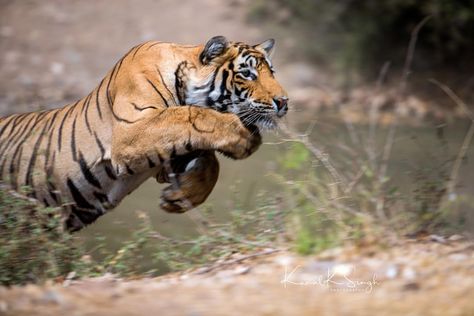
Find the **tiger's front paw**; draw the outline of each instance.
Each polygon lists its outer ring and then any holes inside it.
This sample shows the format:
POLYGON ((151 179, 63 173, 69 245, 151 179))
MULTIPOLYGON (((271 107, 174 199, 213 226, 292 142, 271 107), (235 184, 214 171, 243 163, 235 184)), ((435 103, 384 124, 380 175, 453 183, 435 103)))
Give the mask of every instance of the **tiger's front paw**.
POLYGON ((250 126, 246 127, 242 125, 243 126, 239 126, 239 133, 235 136, 236 140, 232 142, 225 148, 218 151, 231 159, 242 159, 246 158, 252 154, 258 149, 262 142, 262 139, 259 131, 256 126, 250 126))

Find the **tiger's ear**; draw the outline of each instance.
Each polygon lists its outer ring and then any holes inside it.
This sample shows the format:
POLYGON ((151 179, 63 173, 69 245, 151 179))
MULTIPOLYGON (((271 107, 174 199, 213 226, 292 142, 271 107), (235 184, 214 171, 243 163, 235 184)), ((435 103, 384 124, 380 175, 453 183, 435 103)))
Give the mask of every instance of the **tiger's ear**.
POLYGON ((275 41, 274 39, 269 39, 253 47, 261 51, 266 54, 270 59, 272 55, 273 54, 275 41))
POLYGON ((227 39, 223 36, 214 36, 207 42, 204 48, 199 57, 202 64, 206 65, 210 63, 213 59, 225 53, 229 45, 227 39))

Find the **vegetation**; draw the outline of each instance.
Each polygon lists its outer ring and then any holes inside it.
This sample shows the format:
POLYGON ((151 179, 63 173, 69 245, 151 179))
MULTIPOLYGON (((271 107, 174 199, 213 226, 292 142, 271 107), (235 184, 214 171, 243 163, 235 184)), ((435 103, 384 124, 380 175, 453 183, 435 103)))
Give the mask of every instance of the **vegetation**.
MULTIPOLYGON (((283 208, 287 210, 287 228, 297 251, 303 254, 309 254, 346 243, 364 244, 373 243, 382 244, 398 239, 403 236, 415 236, 419 234, 450 234, 462 232, 466 228, 464 225, 467 212, 458 211, 468 205, 474 205, 474 200, 466 195, 448 196, 448 188, 454 178, 450 172, 459 157, 450 157, 442 153, 440 148, 439 157, 433 157, 432 164, 407 169, 410 185, 400 186, 399 176, 389 170, 390 161, 389 156, 390 139, 380 148, 372 148, 376 141, 369 138, 363 129, 354 129, 351 133, 355 133, 361 147, 357 149, 341 143, 336 145, 340 149, 331 160, 308 141, 307 135, 290 135, 288 146, 282 158, 284 171, 274 175, 284 188, 283 208)), ((390 134, 386 129, 377 133, 390 134)))
POLYGON ((41 281, 45 279, 65 275, 71 271, 82 271, 80 252, 73 236, 63 231, 61 212, 57 209, 41 207, 29 200, 1 189, 0 194, 0 284, 7 285, 41 281))
POLYGON ((274 1, 259 0, 254 2, 250 11, 250 18, 254 21, 266 21, 274 27, 280 25, 283 32, 290 32, 293 38, 297 39, 291 54, 302 52, 304 56, 316 61, 331 62, 346 75, 348 69, 355 69, 372 77, 376 77, 383 63, 390 60, 395 68, 402 68, 406 49, 412 31, 426 16, 431 18, 423 27, 418 43, 419 52, 414 64, 418 71, 431 71, 435 69, 450 67, 451 71, 457 71, 470 61, 470 53, 474 48, 474 4, 473 0, 465 1, 426 0, 421 1, 407 0, 375 1, 282 0, 274 1))
POLYGON ((69 277, 78 277, 99 275, 109 273, 130 277, 141 275, 156 276, 165 272, 185 269, 194 266, 213 262, 231 256, 235 253, 243 253, 269 246, 280 232, 281 226, 275 224, 281 219, 270 204, 264 204, 252 211, 243 214, 237 207, 232 213, 231 221, 224 223, 217 223, 207 211, 200 221, 200 235, 195 238, 187 240, 177 240, 164 236, 153 230, 147 214, 139 213, 141 225, 117 251, 109 251, 99 237, 93 250, 87 251, 82 245, 80 240, 63 229, 63 221, 60 209, 46 208, 39 206, 34 202, 2 188, 0 192, 0 284, 5 285, 22 284, 34 282, 42 282, 47 279, 55 278, 59 280, 69 277), (93 257, 92 252, 101 254, 93 257))
POLYGON ((241 254, 282 246, 292 248, 302 254, 309 254, 346 243, 366 244, 371 243, 381 244, 399 236, 423 233, 446 233, 459 232, 463 224, 463 214, 457 214, 460 204, 474 205, 474 201, 467 196, 448 197, 449 188, 453 186, 451 169, 465 154, 454 157, 440 156, 438 164, 411 170, 412 185, 401 189, 388 171, 390 143, 381 145, 363 130, 352 130, 354 137, 365 140, 358 147, 342 142, 337 144, 339 155, 330 158, 309 140, 310 131, 300 135, 283 128, 288 137, 278 161, 279 167, 272 175, 279 187, 277 196, 261 192, 258 198, 259 204, 252 211, 240 208, 237 198, 229 220, 218 222, 209 209, 192 212, 199 234, 192 239, 175 239, 165 236, 154 230, 146 213, 138 213, 142 224, 117 251, 109 251, 99 238, 93 250, 86 250, 75 236, 63 231, 61 209, 43 208, 17 194, 0 189, 0 284, 7 285, 39 282, 52 278, 60 280, 66 278, 99 275, 107 272, 128 277, 143 275, 153 276, 232 258, 236 253, 241 254))

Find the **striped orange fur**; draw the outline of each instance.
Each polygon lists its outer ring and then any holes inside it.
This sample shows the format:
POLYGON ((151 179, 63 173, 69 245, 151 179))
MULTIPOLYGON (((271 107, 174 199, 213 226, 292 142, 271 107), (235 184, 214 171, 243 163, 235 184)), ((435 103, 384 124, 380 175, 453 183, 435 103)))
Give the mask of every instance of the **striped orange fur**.
POLYGON ((261 142, 259 128, 273 126, 278 118, 284 115, 287 109, 287 95, 275 79, 269 56, 273 45, 272 40, 253 46, 228 41, 222 37, 214 37, 204 45, 190 46, 158 42, 147 42, 133 48, 117 62, 113 68, 90 94, 75 103, 53 110, 12 115, 0 119, 0 181, 15 191, 27 187, 28 195, 46 205, 62 206, 66 212, 66 226, 72 231, 80 229, 119 204, 122 199, 150 177, 157 177, 158 181, 173 183, 162 194, 162 209, 173 212, 181 212, 202 203, 214 187, 219 171, 215 150, 235 159, 244 159, 256 150, 261 142))

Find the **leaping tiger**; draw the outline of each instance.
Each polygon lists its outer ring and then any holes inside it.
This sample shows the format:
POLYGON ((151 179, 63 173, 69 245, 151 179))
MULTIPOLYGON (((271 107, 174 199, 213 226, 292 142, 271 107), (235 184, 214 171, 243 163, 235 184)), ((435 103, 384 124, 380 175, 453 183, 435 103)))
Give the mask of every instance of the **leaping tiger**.
POLYGON ((210 39, 205 45, 191 46, 160 42, 147 42, 133 48, 117 62, 115 66, 89 95, 74 103, 54 110, 11 115, 0 119, 0 181, 15 191, 27 186, 30 196, 48 206, 62 206, 66 213, 65 226, 71 231, 79 230, 119 204, 122 199, 150 177, 155 176, 159 182, 178 182, 179 188, 169 186, 163 190, 161 208, 171 212, 182 212, 203 202, 212 190, 217 180, 219 169, 214 150, 236 159, 243 159, 252 154, 261 144, 260 128, 274 126, 277 119, 286 115, 288 96, 275 78, 270 58, 275 41, 271 40, 253 46, 238 42, 231 42, 219 35, 210 39))

